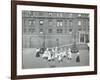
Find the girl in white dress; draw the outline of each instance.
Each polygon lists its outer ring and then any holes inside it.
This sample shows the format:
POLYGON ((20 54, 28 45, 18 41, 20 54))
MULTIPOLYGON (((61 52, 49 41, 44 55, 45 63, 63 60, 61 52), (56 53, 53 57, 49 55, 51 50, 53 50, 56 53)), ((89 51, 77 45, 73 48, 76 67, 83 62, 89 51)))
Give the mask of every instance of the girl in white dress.
POLYGON ((48 51, 48 47, 44 52, 42 56, 43 58, 48 59, 49 55, 48 51))
POLYGON ((58 61, 61 62, 63 58, 63 55, 61 47, 57 55, 58 61))
POLYGON ((71 50, 72 49, 68 48, 68 54, 67 52, 68 56, 68 59, 71 60, 72 59, 72 55, 71 50))
POLYGON ((55 58, 57 58, 58 53, 57 46, 54 51, 55 55, 55 58))

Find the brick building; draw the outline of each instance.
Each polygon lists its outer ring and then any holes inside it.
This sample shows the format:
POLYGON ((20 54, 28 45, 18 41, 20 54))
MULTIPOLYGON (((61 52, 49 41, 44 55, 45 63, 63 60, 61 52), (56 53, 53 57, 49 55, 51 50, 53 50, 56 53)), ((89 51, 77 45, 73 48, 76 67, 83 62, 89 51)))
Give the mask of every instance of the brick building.
POLYGON ((36 48, 45 47, 52 47, 68 45, 72 44, 74 41, 78 44, 87 44, 85 43, 89 42, 89 14, 77 13, 58 12, 53 12, 37 11, 22 11, 22 28, 23 32, 22 30, 23 36, 22 35, 23 44, 23 48, 33 48, 38 47, 36 48))

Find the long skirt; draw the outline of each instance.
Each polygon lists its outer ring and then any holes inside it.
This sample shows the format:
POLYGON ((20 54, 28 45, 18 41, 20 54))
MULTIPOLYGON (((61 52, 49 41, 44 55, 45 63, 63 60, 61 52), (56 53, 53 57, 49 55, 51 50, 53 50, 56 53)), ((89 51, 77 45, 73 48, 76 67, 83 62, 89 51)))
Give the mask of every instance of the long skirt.
POLYGON ((40 52, 37 52, 36 55, 36 57, 40 57, 40 52))
POLYGON ((76 58, 76 62, 80 62, 80 56, 77 56, 76 58))

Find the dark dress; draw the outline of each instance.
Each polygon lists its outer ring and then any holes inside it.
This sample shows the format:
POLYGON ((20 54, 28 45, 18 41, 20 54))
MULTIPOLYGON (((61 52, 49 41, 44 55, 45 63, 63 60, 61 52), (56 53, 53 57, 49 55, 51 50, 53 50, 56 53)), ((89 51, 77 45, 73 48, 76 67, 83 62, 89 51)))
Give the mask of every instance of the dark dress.
POLYGON ((43 54, 45 50, 46 49, 42 48, 40 50, 40 54, 43 54))
POLYGON ((40 52, 39 50, 36 54, 36 57, 40 57, 40 55, 44 53, 45 49, 44 48, 40 48, 40 52))
POLYGON ((36 54, 36 57, 40 57, 40 52, 39 50, 36 54))
POLYGON ((80 56, 77 56, 76 58, 76 62, 80 62, 80 56))

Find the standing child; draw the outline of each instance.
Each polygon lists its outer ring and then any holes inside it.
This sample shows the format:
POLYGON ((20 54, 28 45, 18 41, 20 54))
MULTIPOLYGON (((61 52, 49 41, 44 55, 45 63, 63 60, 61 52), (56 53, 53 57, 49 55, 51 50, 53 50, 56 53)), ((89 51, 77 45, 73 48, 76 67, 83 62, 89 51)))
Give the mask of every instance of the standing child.
POLYGON ((80 62, 79 50, 77 53, 76 62, 80 62))
POLYGON ((36 57, 40 57, 40 48, 37 48, 36 51, 36 57))
POLYGON ((72 59, 72 55, 71 50, 72 49, 68 48, 68 54, 67 52, 68 56, 68 60, 71 60, 72 59))

